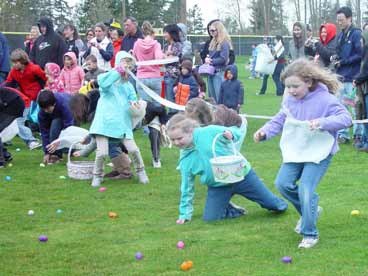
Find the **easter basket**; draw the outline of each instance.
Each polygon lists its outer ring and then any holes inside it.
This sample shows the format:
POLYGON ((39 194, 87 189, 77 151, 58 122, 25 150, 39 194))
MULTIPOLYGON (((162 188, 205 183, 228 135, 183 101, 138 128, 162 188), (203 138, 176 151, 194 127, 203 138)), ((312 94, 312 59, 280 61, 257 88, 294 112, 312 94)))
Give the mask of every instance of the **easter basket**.
POLYGON ((219 137, 223 135, 222 133, 216 135, 212 143, 212 151, 214 157, 210 159, 211 166, 215 181, 223 183, 235 183, 240 181, 244 179, 245 173, 245 169, 246 163, 244 157, 237 151, 233 142, 231 140, 232 151, 233 149, 233 155, 221 156, 216 156, 215 145, 219 137))
POLYGON ((71 158, 72 150, 75 145, 79 143, 79 142, 72 144, 69 149, 68 155, 67 170, 69 178, 79 180, 88 180, 93 178, 93 175, 94 161, 72 161, 71 158))

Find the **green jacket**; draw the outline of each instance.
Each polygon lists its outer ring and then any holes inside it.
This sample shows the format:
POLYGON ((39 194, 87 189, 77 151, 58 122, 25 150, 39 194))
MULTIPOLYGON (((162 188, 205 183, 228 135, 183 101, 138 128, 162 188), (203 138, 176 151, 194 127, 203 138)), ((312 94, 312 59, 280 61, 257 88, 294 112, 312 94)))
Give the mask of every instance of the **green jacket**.
MULTIPOLYGON (((178 218, 190 220, 192 216, 193 210, 194 184, 195 176, 199 175, 202 184, 214 187, 222 186, 227 184, 216 182, 214 179, 210 162, 210 159, 214 157, 212 151, 212 142, 216 135, 227 130, 231 131, 234 137, 233 139, 236 144, 240 146, 244 139, 246 130, 246 124, 244 128, 232 127, 229 128, 221 126, 210 125, 205 127, 195 129, 193 133, 193 147, 188 149, 181 150, 180 155, 179 164, 177 168, 181 173, 181 194, 179 210, 180 214, 178 218)), ((218 140, 215 147, 216 156, 224 156, 233 154, 231 145, 229 140, 221 136, 218 140)), ((250 171, 251 167, 250 163, 246 160, 245 175, 250 171)))

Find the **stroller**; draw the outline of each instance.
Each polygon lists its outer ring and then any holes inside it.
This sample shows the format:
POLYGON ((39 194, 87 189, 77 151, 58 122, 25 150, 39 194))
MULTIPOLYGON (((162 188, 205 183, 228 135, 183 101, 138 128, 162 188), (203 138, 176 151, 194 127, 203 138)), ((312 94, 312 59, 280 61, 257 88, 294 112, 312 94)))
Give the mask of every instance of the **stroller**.
POLYGON ((0 90, 0 167, 4 166, 6 162, 12 161, 12 156, 3 145, 3 141, 4 142, 10 141, 14 137, 9 137, 8 132, 9 134, 9 127, 13 126, 17 123, 13 121, 22 116, 25 106, 24 102, 19 91, 13 88, 1 87, 0 90))

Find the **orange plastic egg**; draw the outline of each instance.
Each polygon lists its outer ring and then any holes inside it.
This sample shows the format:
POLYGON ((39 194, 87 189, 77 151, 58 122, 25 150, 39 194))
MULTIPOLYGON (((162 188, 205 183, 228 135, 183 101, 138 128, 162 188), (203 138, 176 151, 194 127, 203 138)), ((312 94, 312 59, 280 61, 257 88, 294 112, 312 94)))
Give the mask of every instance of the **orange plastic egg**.
POLYGON ((117 213, 113 212, 109 212, 108 214, 110 218, 114 218, 113 219, 118 217, 117 213))
POLYGON ((182 263, 180 267, 182 269, 180 270, 186 271, 190 270, 193 266, 193 262, 191 261, 186 261, 182 263))

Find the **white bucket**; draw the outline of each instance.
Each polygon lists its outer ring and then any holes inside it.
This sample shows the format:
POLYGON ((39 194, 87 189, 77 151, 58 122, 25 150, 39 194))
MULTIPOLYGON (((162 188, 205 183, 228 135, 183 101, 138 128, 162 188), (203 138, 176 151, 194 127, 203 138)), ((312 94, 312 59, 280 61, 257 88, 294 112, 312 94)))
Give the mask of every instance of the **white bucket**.
POLYGON ((212 147, 213 157, 210 161, 215 181, 222 183, 235 183, 240 181, 244 179, 245 173, 245 169, 246 163, 244 157, 236 150, 233 142, 231 141, 233 151, 234 155, 216 157, 215 148, 215 144, 218 138, 224 134, 220 133, 221 134, 217 134, 212 143, 212 147))
POLYGON ((67 170, 69 178, 79 180, 89 180, 93 178, 93 175, 94 161, 72 161, 71 158, 72 149, 74 148, 77 143, 75 143, 70 146, 68 154, 67 170))

